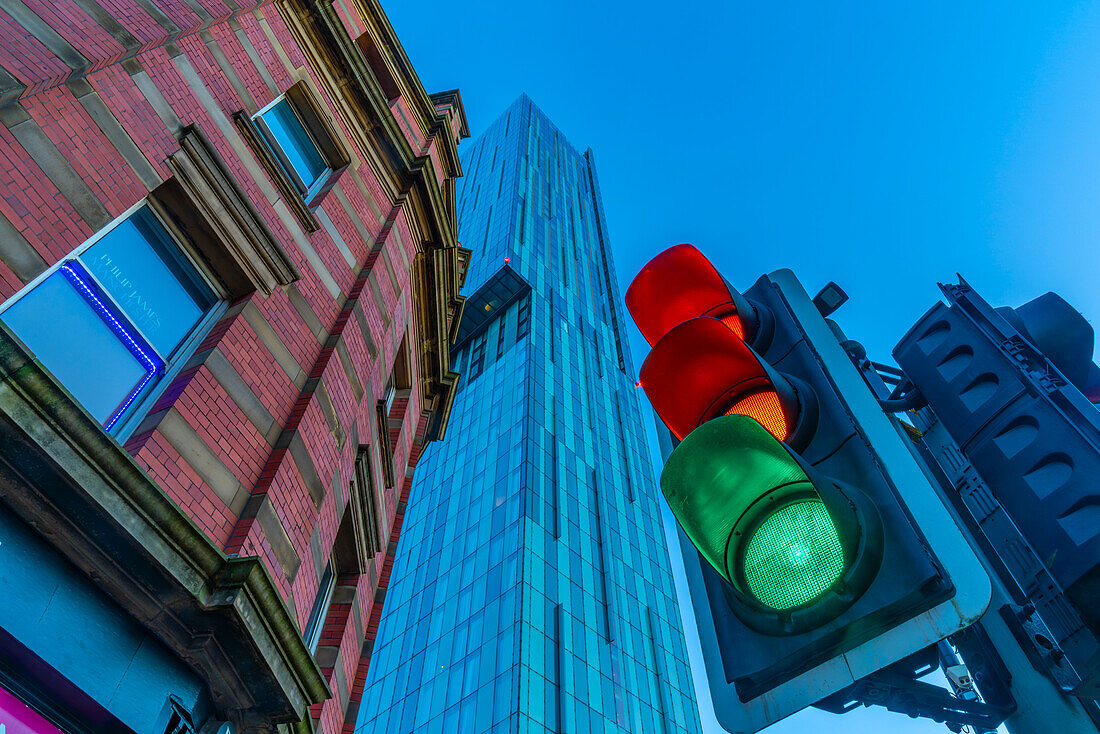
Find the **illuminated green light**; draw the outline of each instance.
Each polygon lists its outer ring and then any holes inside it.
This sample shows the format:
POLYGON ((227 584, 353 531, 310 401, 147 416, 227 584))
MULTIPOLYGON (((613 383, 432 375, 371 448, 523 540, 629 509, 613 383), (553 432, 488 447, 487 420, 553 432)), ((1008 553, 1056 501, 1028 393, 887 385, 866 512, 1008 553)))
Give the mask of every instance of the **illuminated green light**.
POLYGON ((755 420, 744 415, 730 415, 708 421, 689 434, 671 454, 662 473, 661 486, 670 507, 689 538, 703 556, 728 581, 734 584, 741 543, 731 539, 735 524, 760 498, 779 487, 812 494, 816 490, 804 471, 783 445, 755 420))
POLYGON ((783 506, 761 523, 747 543, 743 564, 744 577, 749 590, 760 602, 773 609, 786 610, 811 602, 831 587, 845 570, 844 554, 834 524, 822 501, 806 500, 783 506))

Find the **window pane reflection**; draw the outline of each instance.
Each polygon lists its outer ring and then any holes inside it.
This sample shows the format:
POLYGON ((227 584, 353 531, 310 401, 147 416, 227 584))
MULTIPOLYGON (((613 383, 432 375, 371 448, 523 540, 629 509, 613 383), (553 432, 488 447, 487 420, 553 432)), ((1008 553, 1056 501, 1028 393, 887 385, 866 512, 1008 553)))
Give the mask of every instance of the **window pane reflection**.
POLYGON ((81 261, 164 358, 169 356, 200 319, 210 304, 208 298, 204 298, 183 271, 180 264, 167 249, 164 229, 147 210, 142 210, 116 227, 80 256, 81 261))
POLYGON ((44 365, 97 420, 104 423, 147 373, 145 369, 59 271, 55 272, 3 313, 3 320, 44 365))
POLYGON ((262 114, 263 119, 275 140, 304 184, 308 188, 321 177, 327 168, 326 164, 288 101, 284 98, 262 114))

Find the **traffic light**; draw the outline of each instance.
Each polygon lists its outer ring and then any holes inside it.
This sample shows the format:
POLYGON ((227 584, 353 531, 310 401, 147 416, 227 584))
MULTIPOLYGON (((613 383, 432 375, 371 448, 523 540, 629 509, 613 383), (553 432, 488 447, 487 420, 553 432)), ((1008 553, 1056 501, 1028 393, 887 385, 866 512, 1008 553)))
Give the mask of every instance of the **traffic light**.
POLYGON ((953 458, 955 466, 968 460, 992 495, 989 499, 969 486, 957 487, 993 554, 1025 595, 1023 601, 1041 613, 1062 656, 1094 698, 1100 695, 1100 516, 1096 477, 1100 476, 1100 411, 1090 402, 1100 398, 1093 355, 1093 330, 1078 312, 1051 292, 1017 308, 993 308, 962 279, 958 285, 940 285, 949 303, 940 302, 928 311, 895 347, 894 357, 966 458, 953 458), (1021 559, 1033 557, 1049 574, 1047 582, 1021 559), (1008 523, 993 523, 1001 507, 1008 516, 1008 523), (1063 612, 1063 598, 1072 608, 1063 612))
POLYGON ((654 345, 640 372, 640 381, 655 410, 659 413, 678 440, 682 440, 694 429, 706 421, 723 414, 739 414, 753 417, 778 439, 801 446, 816 420, 816 405, 808 388, 797 389, 791 380, 781 375, 756 355, 737 333, 715 318, 701 317, 690 319, 674 327, 654 345))
POLYGON ((691 432, 670 456, 662 476, 662 489, 670 506, 694 546, 728 584, 729 607, 745 626, 769 635, 786 635, 812 630, 837 617, 865 591, 881 565, 884 541, 881 521, 874 506, 862 492, 839 486, 810 467, 752 416, 735 414, 712 419, 691 432))
POLYGON ((990 582, 943 506, 898 429, 890 422, 840 346, 834 331, 788 270, 765 276, 743 294, 731 287, 698 249, 681 244, 659 254, 640 271, 626 293, 627 308, 652 348, 640 371, 640 384, 669 431, 669 447, 660 485, 679 526, 686 573, 718 721, 731 731, 755 731, 973 622, 986 609, 990 582))

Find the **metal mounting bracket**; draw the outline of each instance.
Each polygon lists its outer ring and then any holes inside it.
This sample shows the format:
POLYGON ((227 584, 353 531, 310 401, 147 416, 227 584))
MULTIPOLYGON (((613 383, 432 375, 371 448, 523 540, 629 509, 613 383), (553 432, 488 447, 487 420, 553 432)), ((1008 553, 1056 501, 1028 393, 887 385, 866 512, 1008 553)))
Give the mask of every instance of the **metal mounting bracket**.
MULTIPOLYGON (((917 679, 939 667, 939 651, 932 646, 868 676, 814 704, 816 708, 839 714, 846 713, 860 706, 878 705, 913 718, 927 718, 947 725, 949 730, 958 732, 966 725, 980 732, 995 730, 1016 708, 1016 702, 1008 695, 1005 703, 999 704, 974 699, 970 700, 958 697, 946 689, 917 679)), ((990 698, 1003 698, 998 695, 990 698)))

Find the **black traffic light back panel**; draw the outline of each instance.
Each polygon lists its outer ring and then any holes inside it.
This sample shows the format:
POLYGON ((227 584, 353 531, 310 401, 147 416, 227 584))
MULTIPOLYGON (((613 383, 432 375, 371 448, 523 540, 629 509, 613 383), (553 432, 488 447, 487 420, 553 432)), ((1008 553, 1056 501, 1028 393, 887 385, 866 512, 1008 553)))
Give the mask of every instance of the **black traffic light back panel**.
POLYGON ((957 286, 941 286, 952 305, 938 303, 910 331, 893 351, 896 361, 929 402, 929 406, 959 446, 1094 631, 1100 628, 1100 413, 1030 342, 963 282, 957 286))

